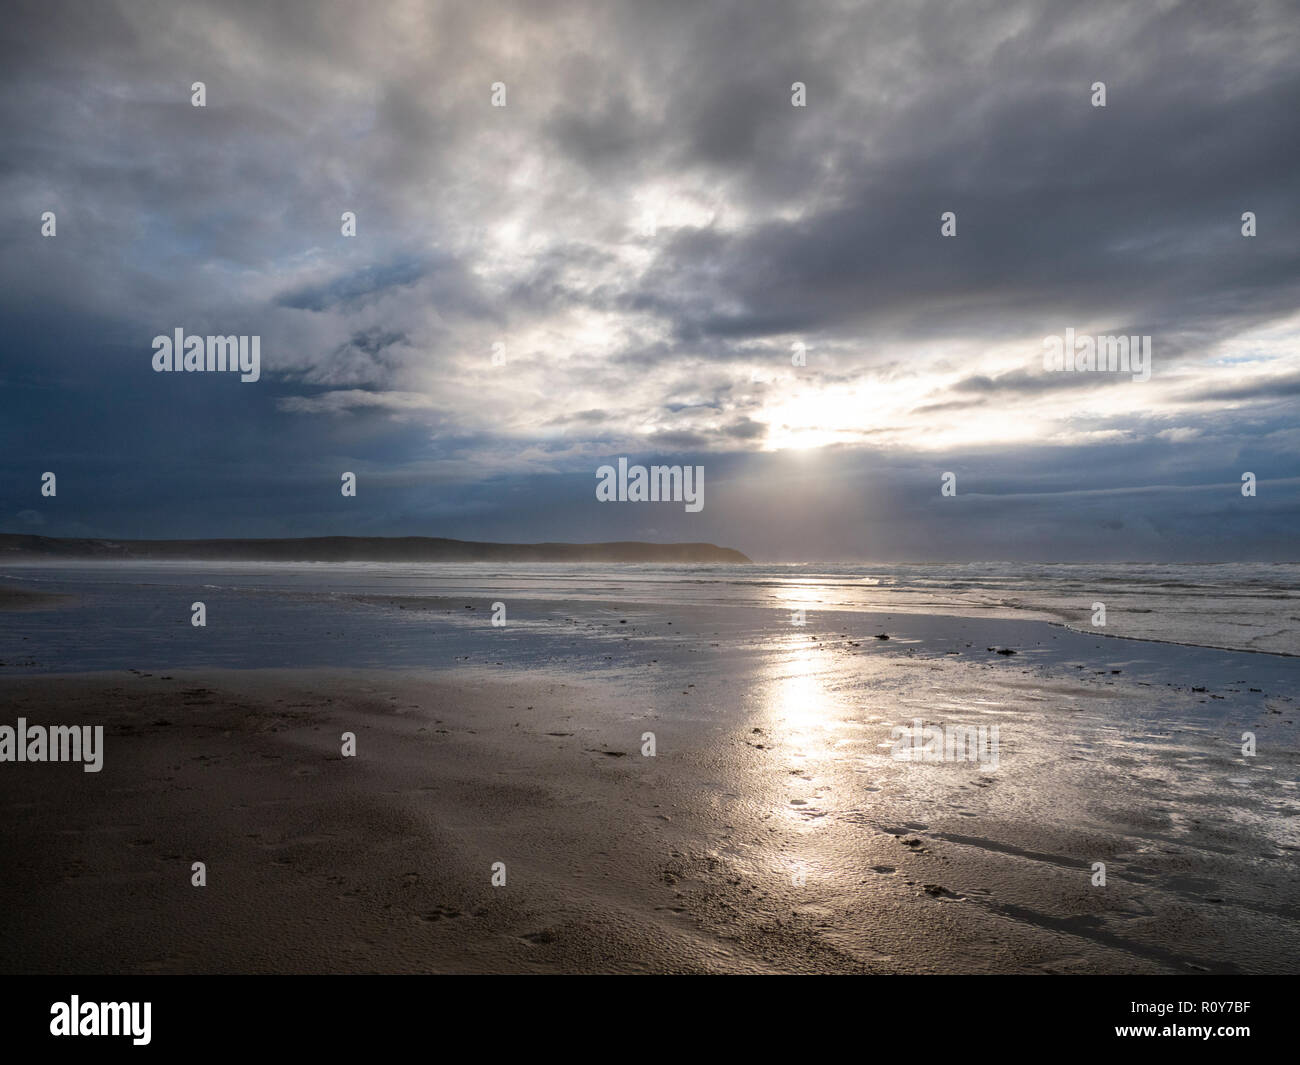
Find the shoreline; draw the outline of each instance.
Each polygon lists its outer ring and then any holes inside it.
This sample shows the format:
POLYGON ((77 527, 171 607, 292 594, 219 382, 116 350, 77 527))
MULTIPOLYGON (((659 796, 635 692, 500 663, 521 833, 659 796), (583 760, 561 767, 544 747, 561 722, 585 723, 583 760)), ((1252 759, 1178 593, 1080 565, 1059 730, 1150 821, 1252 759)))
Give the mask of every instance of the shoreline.
MULTIPOLYGON (((15 591, 59 592, 77 597, 87 616, 75 623, 91 633, 109 623, 139 629, 148 640, 145 622, 178 609, 173 596, 191 601, 218 595, 237 610, 280 597, 272 612, 284 613, 292 601, 329 612, 382 600, 413 605, 430 596, 537 606, 549 602, 553 611, 598 611, 626 605, 670 616, 722 603, 738 611, 769 611, 766 625, 776 627, 781 612, 798 606, 812 612, 873 617, 939 617, 997 622, 1041 622, 1084 636, 1097 635, 1217 650, 1300 658, 1300 566, 1283 566, 1276 586, 1259 587, 1259 573, 1222 599, 1235 574, 1219 566, 1204 587, 1176 584, 1182 591, 1170 595, 1167 581, 1150 587, 1103 568, 1074 567, 1071 576, 1018 578, 991 572, 955 576, 951 586, 942 588, 916 567, 898 567, 875 578, 841 572, 811 574, 806 582, 760 566, 644 567, 525 564, 498 568, 486 563, 407 565, 329 563, 273 563, 110 562, 12 566, 0 574, 15 591), (1109 624, 1099 630, 1085 620, 1100 594, 1110 607, 1109 624), (125 610, 120 600, 151 606, 151 616, 125 610)), ((74 668, 111 668, 128 655, 124 644, 117 659, 85 662, 64 655, 74 668)), ((36 630, 63 622, 51 615, 47 625, 34 608, 27 620, 36 630)), ((313 664, 286 659, 276 664, 313 664)), ((0 595, 0 617, 7 613, 0 595)))
POLYGON ((1280 651, 1162 639, 1150 636, 1133 636, 1099 631, 1095 629, 1086 629, 1058 621, 1045 621, 1048 625, 1056 626, 1081 635, 1102 637, 1111 639, 1135 641, 1206 650, 1290 658, 1300 658, 1300 652, 1295 653, 1280 651))

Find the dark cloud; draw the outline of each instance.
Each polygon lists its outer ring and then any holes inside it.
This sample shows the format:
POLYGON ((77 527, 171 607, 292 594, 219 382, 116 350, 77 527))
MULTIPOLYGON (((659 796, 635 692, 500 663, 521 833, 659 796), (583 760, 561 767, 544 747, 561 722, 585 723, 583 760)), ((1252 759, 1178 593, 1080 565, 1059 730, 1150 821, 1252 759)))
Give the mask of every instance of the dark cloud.
POLYGON ((1082 389, 1090 390, 1106 384, 1130 384, 1133 379, 1131 374, 1115 372, 1099 373, 1071 372, 1022 371, 1014 371, 991 378, 984 375, 977 375, 963 379, 950 386, 953 391, 989 394, 1009 393, 1023 395, 1082 389))
POLYGON ((1190 398, 1200 401, 1213 402, 1234 402, 1254 400, 1277 400, 1296 396, 1300 396, 1300 373, 1234 386, 1219 386, 1194 392, 1190 398))
POLYGON ((411 285, 428 274, 429 266, 424 263, 407 261, 377 266, 368 266, 345 276, 333 278, 326 283, 308 286, 279 296, 276 300, 277 305, 301 310, 320 311, 333 308, 357 309, 368 299, 394 288, 411 285))
POLYGON ((5 316, 0 529, 161 536, 389 531, 536 540, 635 536, 639 529, 732 543, 760 556, 1272 557, 1295 553, 1281 530, 1300 474, 1296 360, 1299 298, 1300 24, 1289 2, 1082 4, 1065 1, 883 4, 746 0, 365 5, 326 1, 13 0, 0 30, 0 192, 0 305, 5 316), (708 470, 707 509, 692 517, 591 506, 591 470, 612 453, 704 461, 708 470), (262 336, 264 380, 255 385, 149 372, 150 338, 174 328, 262 336), (1138 389, 1125 374, 1041 373, 1042 337, 1064 331, 1152 336, 1153 376, 1138 389), (362 504, 340 515, 334 486, 344 468, 363 475, 362 504), (32 494, 40 471, 58 466, 65 479, 57 503, 32 494), (970 487, 948 511, 933 486, 946 469, 970 487), (1250 510, 1230 490, 1248 468, 1264 488, 1250 510), (941 212, 956 212, 958 236, 940 237, 941 212), (192 82, 206 82, 208 107, 190 107, 192 82), (490 107, 489 87, 507 84, 509 107, 490 107), (39 236, 45 210, 58 214, 58 237, 39 236), (340 235, 342 211, 357 213, 358 236, 340 235), (808 107, 789 106, 794 81, 806 83, 808 107), (1107 108, 1089 106, 1096 80, 1107 83, 1107 108), (1257 236, 1240 235, 1242 212, 1256 213, 1257 236))

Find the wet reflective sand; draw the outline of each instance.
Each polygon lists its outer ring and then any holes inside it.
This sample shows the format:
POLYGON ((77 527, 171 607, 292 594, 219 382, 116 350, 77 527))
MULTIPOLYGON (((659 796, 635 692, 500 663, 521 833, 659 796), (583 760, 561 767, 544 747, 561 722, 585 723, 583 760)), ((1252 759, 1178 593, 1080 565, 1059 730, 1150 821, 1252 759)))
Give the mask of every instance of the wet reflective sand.
MULTIPOLYGON (((105 724, 105 769, 94 776, 64 765, 6 765, 0 779, 6 861, 0 876, 0 903, 13 915, 0 946, 3 971, 358 971, 1137 972, 1293 972, 1300 940, 1296 885, 1297 737, 1293 659, 1094 638, 1034 623, 821 613, 802 627, 772 623, 771 612, 538 602, 501 633, 465 622, 445 669, 156 670, 0 679, 1 718, 105 724), (996 767, 989 760, 913 757, 913 737, 997 725, 996 767), (192 861, 208 863, 208 887, 190 887, 192 861), (339 756, 343 731, 356 733, 357 758, 339 756), (1257 755, 1241 756, 1242 732, 1256 735, 1257 755), (493 862, 507 866, 506 886, 491 886, 493 862)), ((400 612, 409 633, 447 629, 467 604, 440 600, 372 605, 379 618, 400 612)))

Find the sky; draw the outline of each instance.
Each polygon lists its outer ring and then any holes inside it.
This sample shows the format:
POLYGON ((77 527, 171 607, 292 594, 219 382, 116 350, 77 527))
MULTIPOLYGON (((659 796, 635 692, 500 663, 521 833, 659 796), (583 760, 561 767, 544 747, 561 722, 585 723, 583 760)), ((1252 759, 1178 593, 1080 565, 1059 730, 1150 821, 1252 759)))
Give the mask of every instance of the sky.
POLYGON ((1300 561, 1300 13, 1294 3, 803 3, 790 0, 282 3, 17 0, 0 25, 0 532, 117 538, 415 535, 510 541, 714 541, 764 561, 1300 561), (153 338, 185 333, 260 336, 261 376, 153 371, 153 338), (703 467, 704 506, 597 500, 598 468, 618 461, 703 467), (1044 337, 1150 336, 1150 375, 1044 369, 1044 337), (356 474, 356 496, 341 494, 342 473, 356 474))

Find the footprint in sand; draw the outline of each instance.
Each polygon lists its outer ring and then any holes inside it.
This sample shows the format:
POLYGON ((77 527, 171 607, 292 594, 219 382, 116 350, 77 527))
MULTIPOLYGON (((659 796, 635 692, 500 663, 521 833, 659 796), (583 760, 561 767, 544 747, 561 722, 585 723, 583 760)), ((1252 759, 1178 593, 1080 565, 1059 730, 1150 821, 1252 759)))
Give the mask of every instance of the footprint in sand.
POLYGON ((438 921, 444 918, 453 919, 464 915, 458 908, 444 905, 440 905, 429 911, 416 915, 422 920, 430 923, 438 921))

